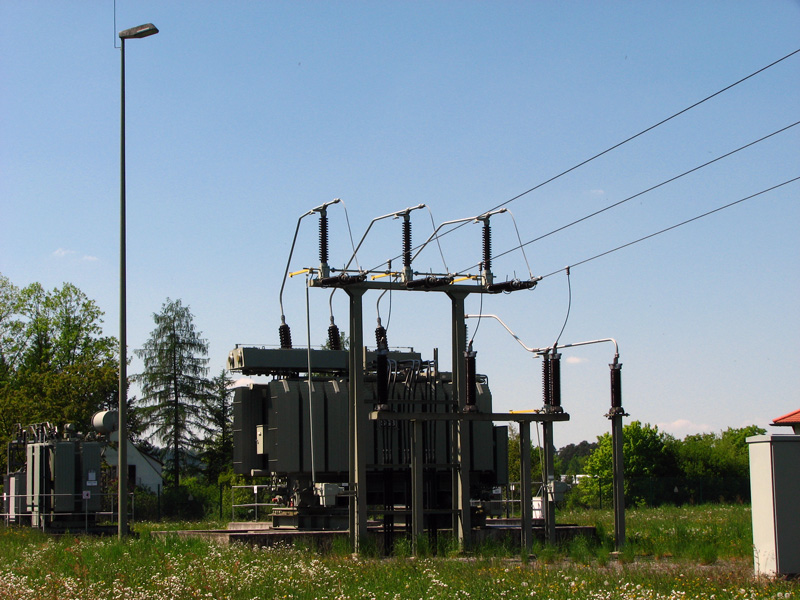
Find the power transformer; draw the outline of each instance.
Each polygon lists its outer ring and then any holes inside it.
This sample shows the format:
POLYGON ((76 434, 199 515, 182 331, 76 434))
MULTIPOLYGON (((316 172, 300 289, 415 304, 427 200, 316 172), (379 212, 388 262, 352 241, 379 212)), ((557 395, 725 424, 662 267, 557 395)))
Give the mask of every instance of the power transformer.
MULTIPOLYGON (((28 525, 48 531, 83 530, 98 530, 97 517, 103 509, 106 494, 103 484, 102 455, 107 440, 96 432, 85 435, 79 434, 72 424, 59 428, 49 423, 40 423, 24 428, 18 426, 17 435, 8 445, 8 471, 4 478, 3 510, 8 523, 28 525)), ((114 420, 116 412, 105 411, 95 415, 95 425, 102 428, 114 420)))
MULTIPOLYGON (((229 368, 245 375, 270 375, 274 379, 260 383, 251 380, 234 390, 234 469, 238 474, 269 477, 276 482, 275 498, 281 506, 273 509, 273 526, 347 529, 347 487, 349 463, 348 427, 351 404, 348 394, 347 351, 245 348, 237 348, 229 355, 229 368)), ((438 371, 436 360, 424 360, 416 352, 387 352, 380 365, 387 371, 379 378, 379 353, 369 351, 365 367, 366 397, 361 401, 396 413, 456 412, 451 373, 438 371)), ((404 519, 411 504, 411 423, 405 419, 371 421, 367 430, 367 501, 372 515, 383 514, 384 522, 404 519)), ((455 468, 453 420, 431 420, 423 424, 424 505, 428 527, 447 526, 450 522, 455 468)), ((507 447, 508 427, 478 421, 468 424, 471 429, 471 499, 478 515, 495 487, 508 483, 507 447)), ((485 376, 476 376, 476 407, 481 412, 492 413, 492 398, 485 376)))

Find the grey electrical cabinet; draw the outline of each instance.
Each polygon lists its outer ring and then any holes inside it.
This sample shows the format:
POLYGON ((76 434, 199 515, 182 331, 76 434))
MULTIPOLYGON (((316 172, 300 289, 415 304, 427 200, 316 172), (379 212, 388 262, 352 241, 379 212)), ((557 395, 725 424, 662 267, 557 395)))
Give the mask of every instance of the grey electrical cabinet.
POLYGON ((797 508, 800 497, 800 435, 761 435, 747 438, 749 446, 754 558, 755 574, 771 576, 800 575, 800 512, 797 508))

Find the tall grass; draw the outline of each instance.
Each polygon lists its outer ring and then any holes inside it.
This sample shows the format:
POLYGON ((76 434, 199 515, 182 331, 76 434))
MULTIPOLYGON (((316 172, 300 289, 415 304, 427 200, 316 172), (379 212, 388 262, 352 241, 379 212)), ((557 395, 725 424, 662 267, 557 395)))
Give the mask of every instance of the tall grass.
MULTIPOLYGON (((151 537, 143 527, 140 537, 123 540, 65 535, 57 538, 27 529, 0 529, 0 599, 13 598, 22 600, 57 599, 108 600, 127 597, 131 600, 209 598, 240 600, 259 598, 328 599, 341 598, 549 598, 556 600, 571 598, 685 600, 689 598, 782 599, 800 597, 800 586, 797 582, 758 580, 752 576, 752 559, 737 557, 720 547, 716 552, 720 558, 713 566, 664 552, 644 558, 632 553, 630 561, 609 560, 604 543, 598 546, 585 539, 557 548, 538 546, 529 562, 508 555, 506 546, 494 553, 487 547, 465 556, 428 558, 396 557, 391 559, 355 558, 342 548, 323 556, 312 551, 289 548, 260 549, 242 545, 221 546, 200 540, 175 536, 151 537), (542 553, 551 553, 548 561, 542 560, 542 553)), ((653 509, 629 518, 630 537, 666 541, 668 524, 682 514, 653 509)), ((723 507, 692 510, 689 514, 717 523, 739 518, 723 507)), ((690 534, 692 526, 703 532, 706 523, 694 523, 688 518, 680 521, 690 534)), ((606 514, 585 515, 605 522, 606 514)))
MULTIPOLYGON (((750 508, 746 505, 704 505, 700 506, 664 506, 657 509, 647 508, 634 508, 626 511, 627 554, 631 555, 682 558, 709 564, 718 559, 752 559, 752 526, 750 508)), ((559 522, 565 522, 595 526, 602 542, 609 548, 613 542, 613 513, 609 510, 584 509, 576 511, 563 511, 558 514, 559 522)))

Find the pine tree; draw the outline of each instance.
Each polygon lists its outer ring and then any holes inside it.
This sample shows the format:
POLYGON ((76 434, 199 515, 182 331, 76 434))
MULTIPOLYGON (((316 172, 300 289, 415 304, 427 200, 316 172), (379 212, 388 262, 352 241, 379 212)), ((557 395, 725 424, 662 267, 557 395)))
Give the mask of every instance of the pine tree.
POLYGON ((206 412, 208 420, 205 430, 206 436, 202 457, 206 467, 206 478, 211 483, 215 483, 219 475, 232 465, 233 453, 232 426, 232 406, 231 397, 234 391, 231 389, 232 379, 228 376, 227 371, 223 369, 218 376, 214 377, 211 382, 211 392, 206 403, 206 412))
POLYGON ((144 372, 136 377, 141 386, 141 415, 150 425, 149 429, 155 439, 164 444, 171 455, 173 483, 179 485, 181 472, 186 470, 188 452, 198 450, 201 444, 200 433, 206 429, 206 417, 204 409, 211 390, 210 382, 206 379, 208 343, 195 328, 189 307, 183 306, 180 300, 171 301, 168 297, 159 312, 153 315, 156 326, 143 348, 134 352, 144 363, 144 372))

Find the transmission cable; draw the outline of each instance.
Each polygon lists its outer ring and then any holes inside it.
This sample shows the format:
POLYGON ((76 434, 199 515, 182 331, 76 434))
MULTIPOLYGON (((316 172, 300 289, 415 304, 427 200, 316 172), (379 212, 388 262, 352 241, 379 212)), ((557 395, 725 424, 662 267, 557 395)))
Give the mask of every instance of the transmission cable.
MULTIPOLYGON (((789 125, 749 143, 675 176, 619 201, 571 222, 520 245, 509 249, 493 256, 493 259, 499 258, 516 250, 546 238, 618 206, 688 175, 721 160, 731 156, 758 143, 790 129, 800 124, 800 120, 789 125)), ((473 265, 465 270, 468 270, 479 265, 473 265)))
POLYGON ((633 241, 627 243, 578 262, 564 268, 559 269, 543 276, 542 279, 549 277, 563 271, 589 262, 617 251, 654 237, 718 212, 789 184, 800 180, 799 176, 766 189, 722 206, 671 226, 633 241))
MULTIPOLYGON (((635 139, 645 134, 677 117, 725 92, 785 60, 800 52, 800 47, 792 52, 755 71, 733 83, 702 99, 658 122, 591 157, 573 166, 517 195, 485 212, 490 212, 506 205, 556 180, 635 139)), ((466 222, 457 225, 437 235, 437 239, 446 235, 458 229, 466 224, 466 222)))

